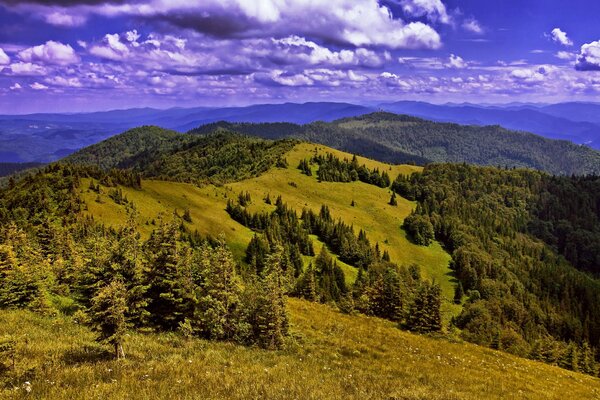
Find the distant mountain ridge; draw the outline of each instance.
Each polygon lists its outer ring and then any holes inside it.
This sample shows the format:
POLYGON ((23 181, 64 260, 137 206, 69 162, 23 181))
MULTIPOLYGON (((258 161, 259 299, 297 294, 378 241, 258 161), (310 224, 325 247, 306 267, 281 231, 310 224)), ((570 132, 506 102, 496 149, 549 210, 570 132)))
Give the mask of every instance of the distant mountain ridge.
POLYGON ((411 115, 439 122, 449 122, 481 126, 498 125, 508 129, 530 132, 554 139, 562 139, 600 149, 600 104, 574 102, 549 105, 543 104, 514 103, 503 105, 448 104, 438 105, 421 102, 403 101, 365 106, 339 102, 327 102, 268 104, 261 104, 243 107, 211 107, 175 108, 164 110, 144 108, 87 113, 57 114, 0 115, 0 162, 50 162, 124 131, 144 125, 154 125, 181 132, 190 130, 202 125, 223 121, 234 122, 307 124, 319 121, 330 122, 343 118, 354 117, 377 111, 385 111, 411 115))

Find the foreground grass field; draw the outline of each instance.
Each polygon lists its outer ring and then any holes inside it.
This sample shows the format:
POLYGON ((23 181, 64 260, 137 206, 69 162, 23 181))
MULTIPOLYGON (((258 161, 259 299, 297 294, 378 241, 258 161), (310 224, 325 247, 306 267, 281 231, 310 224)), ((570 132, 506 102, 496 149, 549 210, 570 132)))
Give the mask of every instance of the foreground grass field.
MULTIPOLYGON (((250 207, 250 211, 272 210, 273 206, 266 205, 263 200, 268 194, 273 201, 280 195, 286 203, 300 213, 304 207, 318 211, 323 204, 328 205, 334 217, 354 225, 356 230, 363 229, 373 243, 378 242, 382 251, 387 249, 393 262, 403 265, 418 264, 425 276, 440 283, 444 295, 443 314, 446 321, 461 310, 453 303, 454 285, 448 266, 450 257, 437 242, 427 247, 414 245, 408 240, 404 231, 400 228, 404 219, 415 207, 414 203, 398 197, 398 205, 394 207, 388 204, 391 191, 360 182, 345 183, 319 182, 315 176, 310 177, 303 174, 297 169, 300 160, 309 158, 316 154, 332 153, 341 158, 351 158, 351 155, 323 146, 311 144, 299 144, 285 156, 289 164, 287 169, 274 168, 259 177, 219 187, 207 186, 200 188, 190 184, 158 181, 143 181, 142 190, 122 188, 127 198, 135 204, 140 214, 139 222, 143 231, 148 235, 154 227, 150 222, 161 212, 168 215, 176 209, 181 212, 189 208, 192 217, 191 230, 197 229, 201 234, 216 236, 224 234, 235 255, 241 259, 253 232, 232 220, 224 210, 228 199, 237 200, 237 194, 243 191, 250 193, 253 201, 250 207), (353 199, 356 204, 351 206, 353 199)), ((96 194, 90 191, 83 193, 89 212, 98 221, 115 226, 123 224, 126 219, 125 207, 116 205, 106 194, 100 195, 101 203, 96 202, 96 194)), ((388 172, 392 180, 399 174, 408 174, 419 171, 420 167, 405 165, 391 165, 359 157, 359 163, 388 172)), ((342 265, 349 283, 356 277, 356 270, 350 266, 342 265)), ((317 242, 315 248, 320 249, 321 244, 317 242)), ((84 181, 83 188, 87 188, 88 183, 84 181)))
POLYGON ((292 338, 284 350, 275 352, 181 337, 175 334, 150 334, 130 333, 125 344, 127 360, 113 361, 105 348, 94 343, 92 334, 69 317, 45 318, 26 311, 4 311, 0 313, 0 338, 9 335, 17 340, 16 371, 5 372, 7 385, 0 388, 0 399, 26 398, 66 400, 79 399, 400 399, 596 399, 600 397, 600 379, 590 377, 472 345, 415 335, 398 330, 392 323, 375 318, 342 315, 329 307, 289 298, 292 338))

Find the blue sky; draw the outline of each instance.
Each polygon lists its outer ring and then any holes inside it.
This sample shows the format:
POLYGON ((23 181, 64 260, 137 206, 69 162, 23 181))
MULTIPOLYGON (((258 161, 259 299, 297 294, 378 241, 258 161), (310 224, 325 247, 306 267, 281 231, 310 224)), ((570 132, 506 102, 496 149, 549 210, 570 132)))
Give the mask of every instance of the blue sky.
POLYGON ((293 101, 345 101, 357 103, 400 100, 420 100, 438 103, 451 102, 495 103, 522 102, 600 101, 600 1, 520 0, 491 1, 473 0, 144 0, 130 1, 64 0, 0 1, 0 113, 13 113, 98 110, 135 107, 214 106, 293 101))

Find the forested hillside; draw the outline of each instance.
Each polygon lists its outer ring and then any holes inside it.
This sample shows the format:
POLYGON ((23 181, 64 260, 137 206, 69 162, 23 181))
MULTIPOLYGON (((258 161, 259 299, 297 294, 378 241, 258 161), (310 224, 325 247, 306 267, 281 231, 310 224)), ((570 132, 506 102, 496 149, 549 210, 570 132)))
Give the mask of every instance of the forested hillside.
POLYGON ((433 227, 436 236, 452 254, 452 267, 458 280, 456 302, 464 302, 463 312, 454 319, 454 324, 462 330, 462 336, 473 342, 542 360, 595 375, 597 371, 596 359, 600 336, 600 280, 573 267, 597 273, 598 229, 597 178, 554 178, 541 173, 523 170, 506 170, 459 165, 430 165, 422 173, 397 178, 392 188, 401 195, 419 202, 416 214, 433 227))
POLYGON ((510 131, 498 126, 469 126, 454 124, 433 122, 413 117, 379 112, 352 118, 343 119, 329 123, 318 122, 301 126, 290 124, 248 124, 218 123, 201 127, 189 133, 203 134, 219 128, 272 139, 287 137, 293 137, 322 144, 382 161, 393 163, 415 163, 421 165, 432 162, 465 162, 473 164, 507 167, 523 167, 536 169, 559 175, 575 174, 580 175, 600 173, 600 152, 585 146, 576 145, 566 141, 551 140, 525 132, 510 131))
MULTIPOLYGON (((0 317, 8 319, 21 318, 46 330, 55 323, 78 335, 72 357, 102 363, 112 358, 131 358, 128 365, 141 365, 149 349, 178 341, 192 360, 201 352, 197 346, 218 349, 224 341, 237 350, 271 358, 258 347, 284 354, 293 365, 315 354, 335 353, 338 365, 352 365, 349 373, 360 376, 361 365, 419 368, 409 355, 426 353, 426 358, 441 360, 439 339, 448 346, 462 346, 476 364, 486 363, 483 350, 450 342, 464 340, 591 375, 598 376, 597 350, 600 337, 600 281, 572 267, 574 247, 582 269, 594 271, 588 259, 594 247, 584 240, 598 230, 594 178, 553 178, 540 172, 441 164, 422 168, 406 165, 389 165, 317 145, 289 140, 269 141, 223 132, 206 136, 181 135, 145 127, 81 151, 74 164, 64 161, 12 182, 0 192, 0 317), (412 350, 388 349, 364 358, 384 327, 436 336, 438 340, 405 335, 412 350), (562 213, 554 209, 574 190, 580 192, 576 207, 562 213), (335 328, 305 321, 315 318, 335 318, 335 328), (570 225, 571 238, 563 245, 564 220, 570 225), (349 343, 348 328, 363 335, 349 343), (147 136, 159 147, 141 147, 147 136), (95 338, 101 346, 85 347, 90 338, 95 338)), ((0 381, 11 389, 26 381, 62 397, 44 382, 71 371, 69 354, 49 367, 28 369, 24 356, 30 343, 15 329, 2 329, 0 350, 7 361, 0 368, 0 381)), ((349 397, 389 397, 408 381, 394 376, 381 387, 370 383, 365 391, 355 388, 353 379, 336 377, 326 382, 349 397)), ((458 391, 455 381, 471 367, 452 357, 446 384, 458 391)), ((543 397, 541 370, 536 369, 531 397, 543 397)), ((473 398, 487 393, 474 383, 460 398, 473 398)), ((128 389, 136 386, 125 376, 117 377, 128 389)), ((492 374, 502 380, 507 368, 499 367, 492 374)), ((257 367, 246 356, 240 356, 249 369, 257 367)), ((152 362, 159 369, 173 364, 160 364, 161 356, 152 362)), ((412 388, 405 397, 420 398, 412 388)), ((495 385, 493 395, 507 394, 495 385)), ((424 394, 434 390, 423 382, 424 394)), ((525 361, 510 361, 524 369, 525 361)))

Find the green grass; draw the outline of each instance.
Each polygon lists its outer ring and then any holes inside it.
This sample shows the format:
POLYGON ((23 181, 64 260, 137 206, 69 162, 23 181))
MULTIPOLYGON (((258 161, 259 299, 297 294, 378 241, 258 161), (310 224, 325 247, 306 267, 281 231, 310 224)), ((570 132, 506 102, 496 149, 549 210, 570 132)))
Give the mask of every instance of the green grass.
MULTIPOLYGON (((287 204, 299 212, 306 207, 318 212, 322 204, 328 205, 334 217, 354 226, 356 230, 364 229, 373 244, 379 243, 381 251, 388 250, 393 261, 402 265, 418 264, 425 276, 436 281, 441 285, 444 298, 443 313, 446 321, 460 311, 460 307, 453 304, 454 287, 448 266, 450 257, 437 242, 427 247, 415 245, 408 240, 404 231, 400 228, 404 219, 416 207, 415 203, 399 197, 397 207, 388 205, 391 191, 360 182, 344 183, 320 182, 314 177, 305 176, 297 168, 300 161, 317 153, 331 152, 342 158, 351 158, 351 155, 320 145, 303 143, 296 146, 285 156, 290 166, 286 169, 272 169, 259 177, 219 187, 209 186, 200 188, 189 184, 157 181, 143 181, 142 190, 122 188, 128 199, 134 202, 140 213, 140 224, 143 232, 149 234, 153 227, 145 223, 155 218, 159 212, 170 214, 175 209, 181 211, 186 208, 190 209, 193 222, 191 228, 196 229, 201 233, 216 236, 223 233, 235 254, 240 260, 253 233, 249 230, 231 219, 224 209, 228 199, 236 200, 239 192, 248 191, 253 199, 250 211, 273 210, 262 201, 269 194, 273 202, 280 195, 287 204), (353 199, 356 203, 355 207, 350 206, 353 199)), ((96 219, 110 225, 119 225, 124 223, 126 217, 124 207, 118 206, 105 194, 101 196, 103 203, 99 204, 94 201, 96 194, 91 191, 83 194, 88 210, 96 219)), ((393 180, 399 174, 409 174, 422 169, 420 167, 405 165, 394 166, 360 157, 358 162, 369 167, 387 171, 393 180)), ((341 264, 350 283, 356 276, 356 270, 350 266, 341 264)), ((82 186, 87 191, 88 182, 84 182, 82 186)), ((315 243, 318 251, 320 245, 315 243)))
POLYGON ((61 400, 84 399, 397 399, 592 399, 600 397, 600 380, 547 365, 465 343, 456 343, 400 331, 390 322, 370 317, 342 315, 329 307, 290 298, 287 306, 290 314, 292 337, 283 351, 267 351, 230 344, 183 338, 175 334, 146 334, 131 332, 125 342, 126 360, 112 361, 108 350, 93 342, 93 334, 67 317, 47 318, 25 311, 0 311, 0 338, 9 335, 18 340, 15 371, 5 371, 0 392, 1 399, 19 399, 24 398, 61 400), (31 392, 27 396, 23 388, 24 382, 31 382, 31 392))

